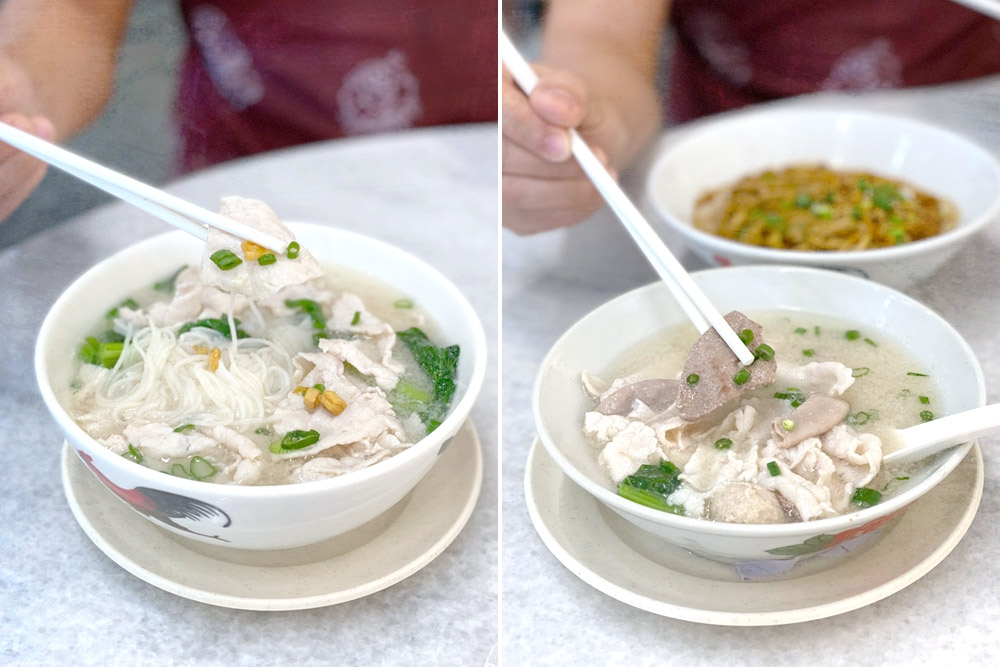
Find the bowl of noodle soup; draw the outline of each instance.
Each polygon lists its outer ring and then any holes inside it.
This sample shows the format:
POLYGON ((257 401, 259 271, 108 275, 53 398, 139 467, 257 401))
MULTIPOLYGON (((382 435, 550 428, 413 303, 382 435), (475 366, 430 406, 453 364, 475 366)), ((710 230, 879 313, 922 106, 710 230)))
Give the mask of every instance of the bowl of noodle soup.
POLYGON ((971 141, 948 130, 908 118, 860 111, 782 108, 735 112, 700 124, 656 156, 645 185, 649 208, 702 259, 714 266, 768 263, 805 265, 838 270, 901 288, 922 280, 947 261, 978 231, 1000 215, 1000 164, 993 155, 971 141))
MULTIPOLYGON (((43 398, 70 445, 92 471, 111 491, 156 525, 184 538, 219 546, 253 550, 286 549, 324 541, 362 525, 392 508, 422 479, 469 415, 485 374, 486 354, 484 332, 473 310, 457 288, 428 264, 391 245, 347 231, 311 224, 288 225, 303 249, 307 249, 327 270, 345 271, 363 281, 371 281, 378 289, 387 288, 412 300, 437 336, 460 347, 454 394, 447 410, 434 429, 388 457, 338 476, 297 483, 275 483, 264 478, 254 484, 241 484, 228 477, 218 484, 200 480, 193 460, 183 476, 141 465, 130 454, 113 451, 96 439, 75 417, 74 394, 79 388, 79 349, 107 313, 155 282, 176 273, 181 265, 199 266, 205 244, 182 232, 167 233, 130 246, 95 266, 72 283, 52 307, 41 328, 35 351, 35 371, 43 398), (170 512, 171 505, 187 507, 183 512, 170 512)), ((208 403, 245 402, 244 398, 208 394, 208 403)), ((178 387, 176 394, 194 393, 165 372, 168 383, 178 387)), ((261 369, 266 382, 279 382, 274 369, 261 369)), ((141 406, 129 406, 127 414, 137 414, 141 406)), ((239 413, 239 404, 226 408, 239 413)), ((204 330, 186 336, 208 335, 204 330)))
MULTIPOLYGON (((665 548, 682 549, 707 558, 750 570, 777 574, 821 554, 838 556, 819 559, 808 567, 833 567, 843 556, 863 558, 864 548, 891 529, 900 514, 949 475, 974 444, 967 442, 903 471, 886 468, 869 485, 884 493, 876 504, 854 506, 840 514, 740 522, 643 504, 623 492, 613 469, 607 465, 607 448, 588 426, 598 401, 589 390, 597 375, 605 382, 628 375, 636 387, 661 377, 684 383, 680 365, 670 360, 679 347, 682 361, 697 333, 663 283, 653 283, 619 296, 591 311, 566 331, 549 352, 536 378, 533 406, 539 440, 564 474, 625 523, 618 534, 654 561, 665 548)), ((763 339, 773 344, 780 375, 782 363, 801 364, 821 358, 826 351, 837 357, 835 341, 854 354, 877 354, 879 358, 841 356, 857 389, 874 392, 863 397, 849 394, 852 416, 865 411, 873 418, 867 427, 904 427, 920 421, 919 412, 930 407, 938 417, 985 405, 985 386, 982 371, 970 347, 950 325, 922 304, 886 286, 847 275, 805 267, 762 265, 712 269, 693 273, 693 279, 722 313, 737 309, 763 324, 763 339), (844 331, 860 328, 862 336, 846 341, 844 331), (787 322, 782 339, 780 322, 787 322)), ((625 446, 619 450, 655 467, 668 460, 682 468, 680 492, 702 484, 690 467, 701 452, 684 461, 664 438, 672 408, 635 399, 627 427, 611 424, 608 431, 625 446), (646 451, 635 427, 643 419, 652 427, 653 447, 646 451)), ((742 461, 729 455, 740 445, 726 423, 734 401, 705 417, 705 424, 685 423, 684 440, 693 443, 701 430, 709 435, 709 469, 717 471, 742 461), (724 447, 710 445, 720 428, 733 438, 724 447)), ((763 446, 747 480, 800 480, 782 461, 779 476, 763 467, 768 449, 763 446)), ((761 398, 752 399, 760 414, 788 390, 783 383, 761 388, 761 398)), ((798 464, 818 471, 807 459, 798 464)), ((892 440, 881 439, 888 452, 892 440)))

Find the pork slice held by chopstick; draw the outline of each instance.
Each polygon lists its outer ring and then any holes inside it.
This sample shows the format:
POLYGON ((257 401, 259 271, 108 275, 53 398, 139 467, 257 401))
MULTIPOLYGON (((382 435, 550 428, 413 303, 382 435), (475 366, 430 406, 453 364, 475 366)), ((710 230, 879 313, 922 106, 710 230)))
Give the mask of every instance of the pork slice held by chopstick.
POLYGON ((681 377, 681 387, 677 400, 678 414, 687 421, 695 421, 707 415, 750 390, 772 384, 775 378, 776 368, 773 349, 766 345, 762 338, 762 326, 738 311, 732 311, 723 318, 741 337, 757 358, 753 364, 744 367, 715 330, 709 329, 693 345, 684 366, 681 377))

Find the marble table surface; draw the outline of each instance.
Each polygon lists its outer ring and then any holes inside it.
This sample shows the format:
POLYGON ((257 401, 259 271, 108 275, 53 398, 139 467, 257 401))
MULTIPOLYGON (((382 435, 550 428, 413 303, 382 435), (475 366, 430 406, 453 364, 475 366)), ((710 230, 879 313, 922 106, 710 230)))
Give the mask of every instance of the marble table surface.
POLYGON ((169 184, 167 190, 213 210, 223 195, 237 194, 266 201, 286 220, 314 221, 357 231, 402 247, 436 267, 466 294, 485 327, 490 357, 482 392, 471 413, 485 454, 483 488, 471 518, 457 539, 434 561, 405 580, 368 597, 330 607, 288 612, 241 611, 203 604, 172 595, 132 576, 96 548, 74 521, 59 481, 62 437, 40 398, 33 375, 33 344, 46 309, 76 275, 122 247, 168 229, 166 225, 123 204, 106 205, 0 252, 0 310, 6 323, 0 345, 6 362, 0 365, 0 432, 7 434, 0 450, 0 635, 0 664, 9 665, 387 665, 492 665, 497 646, 498 374, 497 127, 493 124, 429 129, 310 145, 220 165, 169 184))
MULTIPOLYGON (((872 605, 826 619, 773 627, 728 627, 699 624, 653 615, 605 595, 575 576, 549 552, 530 522, 523 487, 526 459, 535 435, 530 400, 535 376, 548 349, 571 324, 603 302, 657 277, 608 211, 600 211, 578 227, 530 237, 503 232, 502 419, 502 659, 508 665, 758 665, 861 665, 993 664, 1000 655, 1000 562, 995 555, 1000 551, 1000 437, 981 438, 985 468, 985 490, 978 514, 966 536, 939 566, 908 587, 872 605)), ((1000 251, 1000 221, 996 221, 950 263, 906 292, 947 318, 968 341, 984 369, 989 402, 1000 401, 1000 274, 996 259, 1000 251)), ((828 105, 891 112, 943 124, 1000 154, 1000 77, 968 83, 916 90, 875 92, 849 97, 827 94, 776 103, 782 105, 828 105)), ((666 237, 689 271, 706 267, 676 240, 666 237)), ((641 193, 642 169, 626 180, 626 189, 641 193)), ((674 141, 680 130, 665 133, 662 142, 674 141)))

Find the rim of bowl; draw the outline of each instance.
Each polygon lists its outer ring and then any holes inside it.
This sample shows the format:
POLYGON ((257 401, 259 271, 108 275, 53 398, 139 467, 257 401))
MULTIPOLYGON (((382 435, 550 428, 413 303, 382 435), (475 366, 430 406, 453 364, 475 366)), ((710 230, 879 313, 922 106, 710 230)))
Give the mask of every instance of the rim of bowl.
POLYGON ((794 262, 818 267, 835 262, 882 261, 930 252, 940 247, 964 240, 1000 216, 1000 160, 977 143, 963 135, 935 124, 901 115, 846 109, 787 109, 759 109, 735 113, 728 117, 708 120, 667 148, 655 160, 646 180, 646 198, 661 219, 687 239, 711 247, 716 250, 776 263, 794 262), (934 236, 902 245, 864 250, 834 251, 818 251, 770 248, 728 239, 693 227, 693 220, 676 216, 662 205, 656 194, 660 171, 683 150, 688 149, 721 126, 753 122, 762 118, 792 116, 800 118, 805 115, 834 118, 849 116, 889 121, 897 125, 908 125, 946 137, 951 141, 963 145, 964 149, 979 156, 990 167, 994 181, 998 185, 997 194, 989 206, 978 216, 934 236))
MULTIPOLYGON (((486 340, 482 324, 469 302, 451 281, 425 261, 389 243, 355 232, 313 223, 285 222, 299 236, 300 232, 326 234, 349 239, 353 242, 372 245, 391 259, 395 258, 412 263, 429 274, 458 306, 464 316, 471 323, 474 360, 469 380, 459 401, 452 406, 450 413, 437 429, 401 452, 372 466, 330 479, 277 485, 254 485, 216 484, 173 477, 168 482, 186 491, 196 491, 203 495, 244 497, 263 496, 283 497, 363 483, 390 470, 404 466, 425 449, 441 445, 446 438, 444 434, 458 431, 478 396, 486 371, 486 340)), ((74 280, 51 306, 43 322, 36 340, 34 364, 37 381, 44 401, 61 429, 73 432, 77 438, 87 443, 90 454, 112 466, 123 464, 138 478, 163 486, 163 474, 119 456, 100 444, 80 427, 57 398, 45 371, 46 357, 43 344, 55 326, 53 313, 73 298, 86 282, 102 272, 105 263, 126 254, 148 251, 165 240, 184 236, 185 232, 177 230, 152 237, 126 247, 105 258, 74 280)))
MULTIPOLYGON (((779 524, 736 524, 672 514, 641 505, 623 498, 577 469, 561 451, 544 427, 540 406, 542 380, 546 370, 550 367, 559 347, 596 311, 618 300, 630 297, 633 293, 661 286, 666 289, 660 282, 653 282, 626 292, 598 306, 576 321, 553 345, 542 362, 534 383, 532 405, 538 435, 548 453, 570 479, 600 501, 615 510, 636 516, 654 523, 691 531, 733 537, 793 538, 802 534, 840 532, 855 524, 868 522, 893 513, 908 505, 942 480, 962 461, 972 447, 974 440, 959 445, 941 455, 938 467, 923 480, 883 503, 830 518, 779 524)), ((763 265, 717 267, 695 272, 693 276, 723 272, 755 273, 762 272, 777 272, 787 274, 817 274, 835 280, 864 283, 874 290, 887 293, 919 307, 954 337, 965 355, 972 361, 977 389, 977 406, 985 405, 986 397, 984 374, 972 349, 960 334, 942 317, 916 300, 882 284, 861 278, 811 267, 763 265)))

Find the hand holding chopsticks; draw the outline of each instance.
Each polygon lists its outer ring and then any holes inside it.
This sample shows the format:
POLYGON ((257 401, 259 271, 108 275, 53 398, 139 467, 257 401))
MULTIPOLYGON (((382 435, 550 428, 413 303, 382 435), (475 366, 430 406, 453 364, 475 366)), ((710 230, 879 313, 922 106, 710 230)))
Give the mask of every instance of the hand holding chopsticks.
MULTIPOLYGON (((572 154, 615 213, 700 333, 713 328, 744 365, 750 365, 754 360, 753 354, 698 287, 639 211, 602 165, 593 152, 575 130, 571 129, 570 134, 572 154)), ((500 41, 502 60, 520 88, 529 96, 538 81, 536 74, 502 31, 500 41)))
POLYGON ((0 122, 0 139, 9 144, 33 156, 123 200, 203 240, 207 237, 209 227, 214 227, 242 239, 247 240, 279 253, 285 252, 286 244, 277 238, 215 212, 205 209, 75 154, 51 143, 4 123, 0 122))

